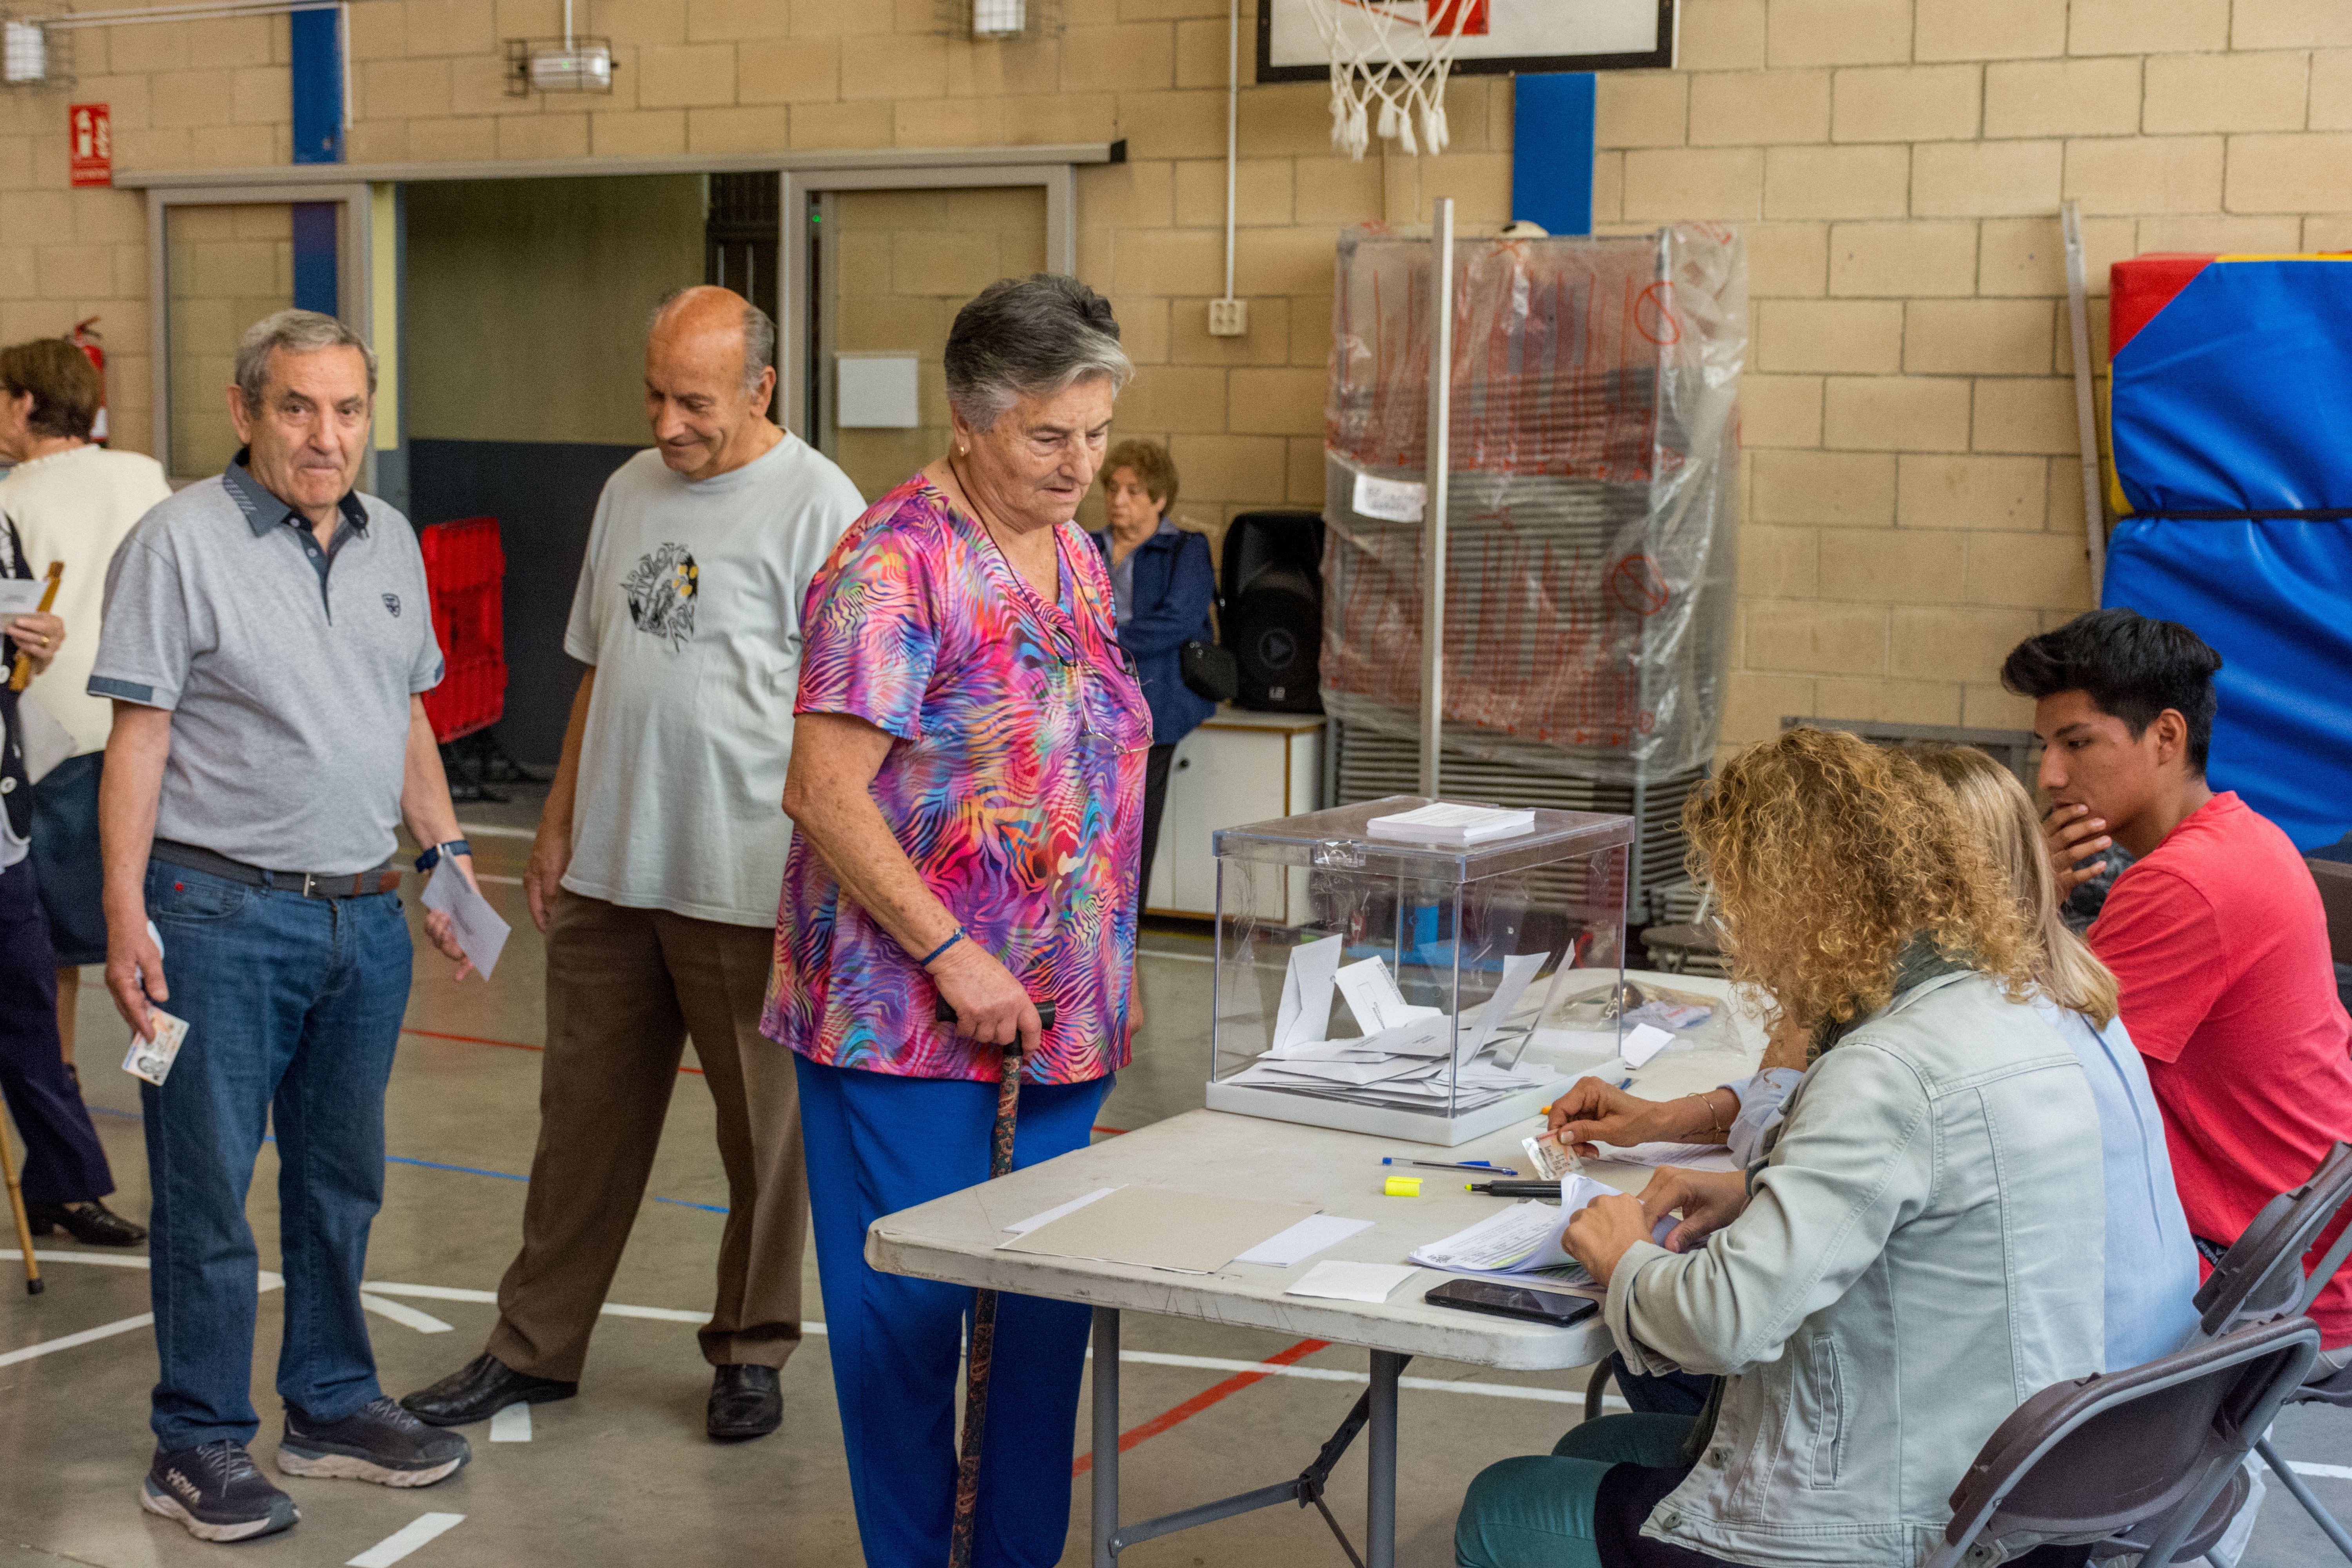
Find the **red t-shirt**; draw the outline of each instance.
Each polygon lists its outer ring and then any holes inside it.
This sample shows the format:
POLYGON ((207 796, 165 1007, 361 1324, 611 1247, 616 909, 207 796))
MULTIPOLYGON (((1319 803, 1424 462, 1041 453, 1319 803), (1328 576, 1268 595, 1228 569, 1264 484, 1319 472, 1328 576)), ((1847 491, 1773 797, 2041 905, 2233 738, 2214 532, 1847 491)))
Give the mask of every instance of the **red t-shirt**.
MULTIPOLYGON (((2336 1139, 2352 1139, 2352 1025, 2336 995, 2322 902, 2308 868, 2282 830, 2225 791, 2183 820, 2154 850, 2118 879, 2087 941, 2120 980, 2122 1018, 2143 1058, 2162 1114, 2176 1184, 2194 1235, 2224 1245, 2235 1240, 2268 1200, 2307 1181, 2336 1139)), ((2330 1348, 2352 1342, 2352 1268, 2346 1268, 2321 1295, 2311 1311, 2330 1348)))

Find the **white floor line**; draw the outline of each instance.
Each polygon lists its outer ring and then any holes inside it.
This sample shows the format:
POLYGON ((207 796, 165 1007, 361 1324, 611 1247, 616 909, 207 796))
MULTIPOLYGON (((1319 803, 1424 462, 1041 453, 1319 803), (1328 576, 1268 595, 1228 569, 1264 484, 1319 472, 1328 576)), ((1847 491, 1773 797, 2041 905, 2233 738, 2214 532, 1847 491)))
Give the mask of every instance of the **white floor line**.
POLYGON ((476 872, 476 880, 482 883, 520 886, 524 880, 521 877, 476 872))
POLYGON ((413 1521, 401 1530, 348 1561, 344 1568, 389 1568, 462 1521, 466 1516, 460 1513, 428 1512, 413 1521))
POLYGON ((476 837, 497 837, 528 839, 536 839, 537 829, 489 825, 468 825, 461 822, 457 825, 460 834, 469 840, 476 837))
POLYGON ((496 1412, 491 1420, 488 1436, 492 1443, 526 1443, 532 1440, 530 1405, 526 1403, 517 1403, 504 1407, 496 1412))
POLYGON ((1139 948, 1136 952, 1139 959, 1157 959, 1213 964, 1214 961, 1213 955, 1183 953, 1149 948, 1139 948))
MULTIPOLYGON (((1301 1380, 1369 1384, 1368 1372, 1123 1349, 1121 1363, 1235 1373, 1247 1372, 1301 1380)), ((363 1303, 370 1309, 426 1332, 448 1331, 452 1326, 423 1312, 375 1298, 402 1297, 495 1305, 495 1291, 373 1280, 363 1283, 363 1303)), ((1398 1379, 1402 1389, 1580 1405, 1581 1391, 1487 1383, 1471 1379, 1404 1377, 1398 1379)), ((152 1313, 0 1354, 1 1367, 145 1327, 154 1321, 152 1313)), ((700 1325, 709 1321, 709 1313, 606 1302, 602 1309, 604 1315, 700 1325)), ((493 1418, 492 1441, 530 1441, 528 1406, 510 1406, 493 1418), (499 1422, 521 1427, 521 1436, 499 1436, 499 1422)), ((145 1258, 73 1252, 52 1253, 37 1249, 35 1258, 43 1262, 80 1262, 123 1268, 146 1268, 145 1258)), ((2320 1479, 2352 1480, 2352 1467, 2290 1460, 2296 1474, 2320 1479)), ((827 1327, 821 1321, 803 1321, 803 1337, 824 1337, 827 1327)), ((1605 1408, 1628 1409, 1623 1399, 1612 1394, 1602 1398, 1605 1408)), ((448 1527, 443 1524, 402 1549, 402 1554, 448 1527)), ((0 1261, 21 1261, 21 1252, 0 1248, 0 1261)), ((277 1276, 264 1272, 264 1289, 282 1283, 277 1276)), ((457 1521, 460 1516, 425 1516, 457 1521)))
POLYGON ((152 1326, 155 1319, 151 1312, 41 1342, 0 1354, 0 1368, 38 1357, 152 1326))
POLYGON ((453 1325, 428 1313, 362 1289, 359 1299, 364 1309, 426 1335, 452 1331, 453 1325))

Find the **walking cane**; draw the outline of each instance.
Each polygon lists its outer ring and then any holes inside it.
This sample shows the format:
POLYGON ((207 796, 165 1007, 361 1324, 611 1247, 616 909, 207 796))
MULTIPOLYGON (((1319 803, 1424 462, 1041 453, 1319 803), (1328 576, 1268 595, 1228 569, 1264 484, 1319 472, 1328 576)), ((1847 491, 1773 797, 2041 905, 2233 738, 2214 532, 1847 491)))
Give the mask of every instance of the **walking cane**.
MULTIPOLYGON (((985 1426, 998 1292, 982 1289, 976 1291, 967 1356, 966 1405, 961 1436, 950 1545, 950 1568, 969 1568, 973 1553, 981 1456, 985 1426)), ((1003 1048, 997 1108, 992 1131, 990 1180, 1012 1173, 1022 1052, 1018 1033, 1003 1048)), ((1054 1009, 1050 999, 1036 1002, 1042 1033, 1053 1027, 1054 1009)), ((943 999, 938 1006, 938 1021, 952 1024, 957 1016, 943 999)))
POLYGON ((41 1279, 27 1215, 22 1195, 18 1172, 4 1119, 0 1117, 0 1167, 4 1167, 10 1206, 26 1270, 27 1295, 42 1294, 46 1286, 41 1279))
MULTIPOLYGON (((21 692, 26 689, 31 676, 30 653, 20 650, 14 658, 7 688, 12 691, 21 692)), ((46 614, 51 609, 59 588, 65 563, 61 562, 52 562, 47 571, 46 586, 38 605, 39 613, 46 614)))

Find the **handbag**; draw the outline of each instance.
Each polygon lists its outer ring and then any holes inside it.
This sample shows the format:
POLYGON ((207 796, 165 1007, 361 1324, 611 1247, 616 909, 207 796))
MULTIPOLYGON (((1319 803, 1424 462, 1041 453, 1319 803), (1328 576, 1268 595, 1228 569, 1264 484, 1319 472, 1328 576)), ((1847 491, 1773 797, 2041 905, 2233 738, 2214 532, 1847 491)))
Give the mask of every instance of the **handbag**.
POLYGON ((1234 702, 1239 696, 1239 666, 1234 655, 1217 644, 1198 639, 1188 639, 1180 647, 1180 674, 1186 688, 1202 698, 1223 703, 1234 702))

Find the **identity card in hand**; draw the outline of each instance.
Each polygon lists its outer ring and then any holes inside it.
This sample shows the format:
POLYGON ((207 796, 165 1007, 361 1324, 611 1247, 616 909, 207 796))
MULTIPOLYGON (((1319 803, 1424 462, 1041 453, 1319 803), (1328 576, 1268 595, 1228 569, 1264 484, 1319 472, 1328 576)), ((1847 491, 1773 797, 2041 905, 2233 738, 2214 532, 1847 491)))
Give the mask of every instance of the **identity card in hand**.
POLYGON ((444 859, 435 869, 421 898, 425 909, 447 912, 460 949, 486 980, 490 976, 511 929, 451 859, 444 859))
POLYGON ((41 598, 46 587, 46 580, 39 578, 22 579, 0 578, 0 621, 11 619, 17 616, 38 613, 41 598))
POLYGON ((184 1020, 150 1005, 149 1015, 153 1030, 152 1040, 142 1038, 134 1032, 121 1067, 124 1071, 159 1087, 163 1086, 188 1034, 189 1025, 184 1020))

